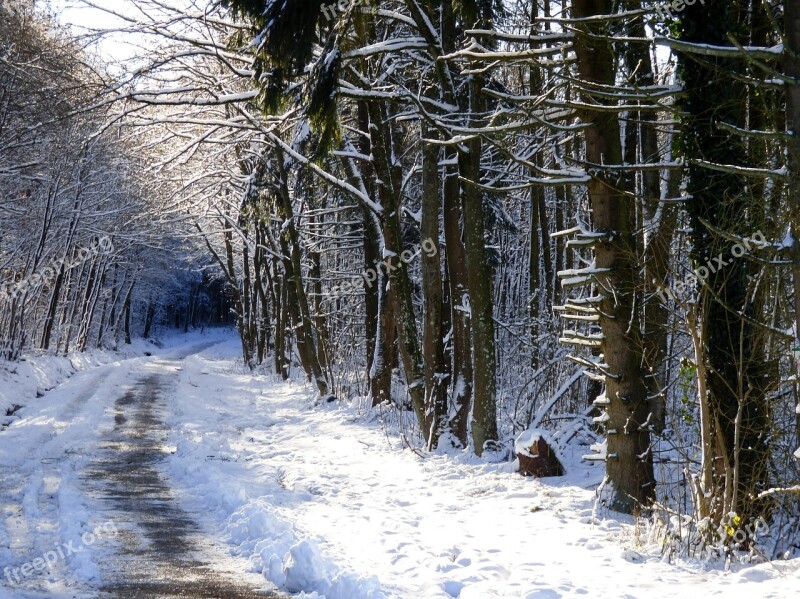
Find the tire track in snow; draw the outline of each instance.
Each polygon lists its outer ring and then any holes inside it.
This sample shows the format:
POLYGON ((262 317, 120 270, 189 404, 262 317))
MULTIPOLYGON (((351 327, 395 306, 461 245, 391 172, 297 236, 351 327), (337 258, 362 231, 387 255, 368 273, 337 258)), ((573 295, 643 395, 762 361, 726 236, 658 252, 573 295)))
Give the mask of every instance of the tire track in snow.
POLYGON ((203 598, 250 599, 279 596, 269 592, 254 590, 264 584, 264 578, 254 575, 250 577, 250 585, 241 582, 246 562, 241 563, 238 573, 233 567, 224 543, 205 535, 193 514, 184 510, 163 471, 161 463, 168 455, 164 392, 171 376, 181 368, 179 360, 194 352, 177 352, 173 361, 161 360, 153 362, 153 372, 141 376, 132 389, 117 398, 114 410, 114 428, 104 436, 101 446, 102 452, 94 459, 85 476, 85 485, 90 494, 99 500, 105 520, 113 522, 120 534, 115 541, 105 543, 104 550, 97 552, 98 563, 104 582, 101 596, 134 599, 180 597, 203 598))

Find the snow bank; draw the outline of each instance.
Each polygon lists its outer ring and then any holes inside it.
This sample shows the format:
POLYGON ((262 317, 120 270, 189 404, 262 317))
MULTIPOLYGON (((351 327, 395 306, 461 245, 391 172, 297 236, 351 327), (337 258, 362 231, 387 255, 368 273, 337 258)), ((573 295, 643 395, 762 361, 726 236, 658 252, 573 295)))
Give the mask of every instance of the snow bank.
POLYGON ((239 555, 248 555, 256 568, 275 585, 291 593, 316 593, 328 599, 381 599, 385 596, 381 591, 379 582, 376 577, 364 578, 343 571, 333 562, 323 556, 318 545, 312 540, 298 537, 291 524, 277 515, 273 507, 263 499, 256 499, 237 510, 228 520, 227 529, 231 542, 237 546, 239 555))
MULTIPOLYGON (((238 352, 238 342, 234 339, 187 359, 173 394, 173 411, 168 420, 174 452, 168 461, 169 473, 186 490, 186 499, 210 516, 209 528, 219 528, 231 545, 232 554, 249 559, 252 568, 280 589, 310 599, 381 599, 386 597, 376 576, 361 575, 336 563, 320 546, 323 541, 308 530, 300 531, 285 515, 301 504, 318 502, 320 492, 313 481, 297 478, 283 467, 276 468, 265 459, 268 453, 285 451, 272 435, 272 428, 281 421, 280 410, 265 405, 263 393, 272 386, 267 377, 256 376, 242 368, 233 367, 230 357, 238 352)), ((302 386, 296 389, 287 384, 283 389, 283 398, 296 405, 311 405, 311 394, 302 386)))
POLYGON ((39 356, 27 356, 20 362, 0 362, 0 425, 7 425, 19 418, 16 411, 63 382, 75 373, 120 359, 121 354, 104 351, 82 354, 74 354, 66 357, 45 355, 39 356))

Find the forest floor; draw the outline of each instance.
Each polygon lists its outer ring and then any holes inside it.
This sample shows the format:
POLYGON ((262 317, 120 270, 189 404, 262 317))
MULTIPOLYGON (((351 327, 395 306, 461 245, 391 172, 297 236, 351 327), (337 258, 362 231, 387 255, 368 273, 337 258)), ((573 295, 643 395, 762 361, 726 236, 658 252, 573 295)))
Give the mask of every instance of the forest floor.
POLYGON ((513 462, 473 457, 466 451, 423 454, 410 448, 395 413, 366 408, 362 403, 315 405, 308 385, 244 371, 237 337, 222 331, 171 338, 162 350, 139 343, 112 363, 87 362, 49 392, 43 390, 69 374, 54 375, 51 358, 31 358, 13 374, 0 372, 0 399, 13 400, 16 407, 0 437, 0 597, 217 597, 242 598, 293 595, 319 599, 428 598, 665 597, 737 597, 784 598, 800 593, 800 559, 729 566, 686 559, 669 563, 634 521, 599 513, 594 505, 603 467, 579 460, 586 449, 577 444, 565 458, 568 476, 537 480, 518 476, 513 462))

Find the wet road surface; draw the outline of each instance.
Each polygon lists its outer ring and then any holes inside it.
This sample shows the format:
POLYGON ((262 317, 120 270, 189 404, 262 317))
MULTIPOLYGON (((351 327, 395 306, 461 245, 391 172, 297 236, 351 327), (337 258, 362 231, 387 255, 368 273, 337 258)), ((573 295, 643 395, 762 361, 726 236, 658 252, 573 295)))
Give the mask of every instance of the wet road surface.
MULTIPOLYGON (((114 428, 104 437, 99 457, 92 462, 83 477, 87 492, 99 500, 105 511, 96 518, 112 525, 116 532, 98 543, 102 550, 96 554, 104 585, 99 591, 101 597, 126 599, 189 598, 245 599, 284 596, 258 589, 268 586, 264 578, 234 566, 224 543, 201 530, 196 517, 182 508, 160 464, 169 454, 164 409, 164 392, 170 375, 158 372, 143 375, 129 391, 123 393, 115 403, 114 428)), ((240 560, 235 566, 247 565, 240 560)))

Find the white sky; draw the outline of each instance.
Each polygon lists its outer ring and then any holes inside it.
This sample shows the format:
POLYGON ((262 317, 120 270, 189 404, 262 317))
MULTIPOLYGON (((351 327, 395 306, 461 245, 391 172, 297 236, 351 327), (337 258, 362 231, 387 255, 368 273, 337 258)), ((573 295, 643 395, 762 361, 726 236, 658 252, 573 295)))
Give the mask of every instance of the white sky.
MULTIPOLYGON (((125 22, 102 10, 88 6, 80 0, 36 0, 40 5, 50 7, 62 23, 71 27, 76 34, 85 34, 95 30, 111 30, 125 26, 125 22)), ((110 33, 102 37, 99 41, 89 44, 88 48, 97 52, 102 60, 107 63, 127 60, 142 55, 142 50, 136 46, 142 45, 144 37, 133 34, 118 33, 114 34, 110 33)), ((126 0, 89 0, 94 4, 107 7, 117 12, 131 14, 132 3, 126 0)))

